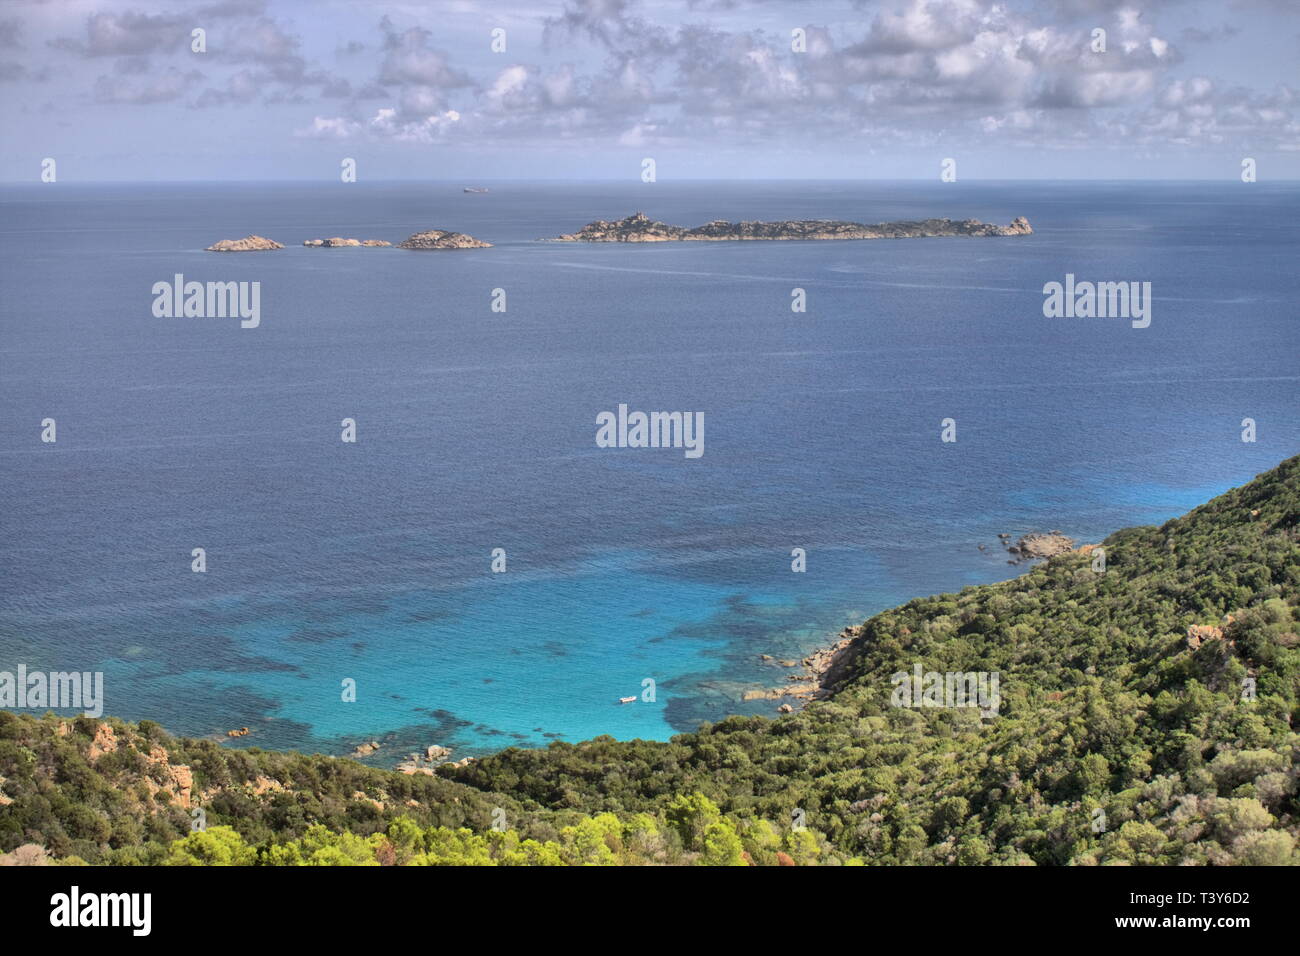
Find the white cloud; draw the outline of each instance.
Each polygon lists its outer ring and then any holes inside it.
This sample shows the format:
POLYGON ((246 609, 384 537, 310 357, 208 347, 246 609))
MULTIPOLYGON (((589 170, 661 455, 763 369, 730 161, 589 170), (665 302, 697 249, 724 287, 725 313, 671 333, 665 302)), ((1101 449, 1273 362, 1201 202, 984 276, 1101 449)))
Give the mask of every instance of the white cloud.
POLYGON ((355 122, 342 117, 329 118, 320 116, 316 116, 309 127, 295 131, 295 136, 302 138, 346 140, 351 138, 361 131, 361 124, 355 122))
POLYGON ((440 114, 429 115, 420 119, 410 120, 402 119, 396 110, 389 108, 380 108, 369 122, 368 130, 378 138, 401 143, 432 143, 442 138, 461 121, 461 114, 454 110, 448 110, 440 114))

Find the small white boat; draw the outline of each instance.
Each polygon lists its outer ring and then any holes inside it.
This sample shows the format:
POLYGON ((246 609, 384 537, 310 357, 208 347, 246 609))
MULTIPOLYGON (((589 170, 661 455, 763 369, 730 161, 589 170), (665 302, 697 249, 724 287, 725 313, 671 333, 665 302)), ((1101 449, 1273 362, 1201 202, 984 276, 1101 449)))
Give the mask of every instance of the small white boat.
POLYGON ((621 697, 619 701, 620 704, 626 704, 635 702, 637 698, 634 696, 629 696, 625 697, 621 697))

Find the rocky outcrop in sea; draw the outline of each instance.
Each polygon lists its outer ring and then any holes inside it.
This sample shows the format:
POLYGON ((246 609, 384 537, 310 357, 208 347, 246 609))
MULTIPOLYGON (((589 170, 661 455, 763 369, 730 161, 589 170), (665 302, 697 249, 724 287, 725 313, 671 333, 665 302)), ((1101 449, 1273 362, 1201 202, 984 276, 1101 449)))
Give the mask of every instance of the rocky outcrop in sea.
POLYGON ((283 245, 267 238, 255 235, 251 235, 244 238, 233 240, 229 239, 221 240, 208 247, 204 251, 225 252, 259 251, 279 249, 284 249, 283 245))
POLYGON ((332 237, 324 239, 314 239, 304 240, 302 244, 307 247, 325 247, 329 248, 342 247, 388 247, 392 244, 385 240, 370 239, 364 240, 349 238, 332 237))
POLYGON ((651 219, 640 211, 619 221, 596 220, 576 232, 557 237, 555 241, 594 242, 727 241, 732 240, 829 240, 946 237, 1009 237, 1030 235, 1033 231, 1027 219, 1018 216, 1007 227, 971 220, 932 219, 881 223, 872 225, 836 220, 747 221, 735 222, 716 220, 694 228, 671 225, 651 219))
POLYGON ((441 230, 431 230, 415 234, 398 244, 398 248, 419 250, 436 249, 450 249, 489 248, 491 244, 457 232, 441 230))

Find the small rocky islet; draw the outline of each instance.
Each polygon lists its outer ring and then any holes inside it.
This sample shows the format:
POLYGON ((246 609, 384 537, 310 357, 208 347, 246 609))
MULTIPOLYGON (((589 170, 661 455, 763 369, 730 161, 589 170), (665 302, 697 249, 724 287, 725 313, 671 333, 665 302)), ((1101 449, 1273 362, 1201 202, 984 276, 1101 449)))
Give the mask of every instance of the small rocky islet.
POLYGON ((302 245, 308 247, 326 247, 330 248, 343 247, 388 247, 392 245, 389 241, 374 239, 359 240, 354 238, 331 237, 324 239, 314 239, 304 240, 302 245))
POLYGON ((206 251, 222 252, 264 251, 285 248, 282 244, 258 235, 251 235, 241 239, 229 239, 221 240, 206 248, 206 251))
POLYGON ((434 249, 450 249, 489 248, 491 244, 462 233, 443 230, 431 230, 415 234, 398 244, 398 248, 419 250, 434 249))
MULTIPOLYGON (((488 248, 492 245, 460 232, 434 229, 416 233, 396 245, 397 248, 417 250, 488 248)), ((222 252, 264 251, 284 248, 283 244, 257 235, 251 235, 242 239, 225 239, 206 247, 206 251, 222 252)), ((332 237, 303 240, 302 246, 312 248, 392 247, 393 243, 386 240, 332 237)))

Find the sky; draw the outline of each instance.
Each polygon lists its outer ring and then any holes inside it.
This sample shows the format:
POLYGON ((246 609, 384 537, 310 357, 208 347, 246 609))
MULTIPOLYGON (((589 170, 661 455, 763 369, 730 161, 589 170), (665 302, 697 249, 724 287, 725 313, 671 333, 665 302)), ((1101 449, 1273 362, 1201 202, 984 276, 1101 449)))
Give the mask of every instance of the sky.
POLYGON ((338 177, 343 158, 352 158, 364 179, 639 179, 644 158, 654 158, 658 180, 759 178, 934 179, 950 157, 962 179, 1240 179, 1242 159, 1253 158, 1259 180, 1300 179, 1300 0, 578 0, 411 2, 352 0, 0 0, 0 182, 39 182, 44 158, 56 159, 59 181, 298 180, 338 177))

